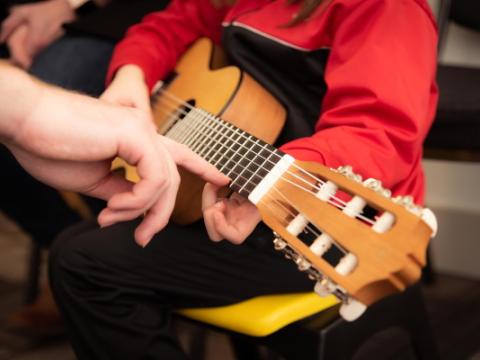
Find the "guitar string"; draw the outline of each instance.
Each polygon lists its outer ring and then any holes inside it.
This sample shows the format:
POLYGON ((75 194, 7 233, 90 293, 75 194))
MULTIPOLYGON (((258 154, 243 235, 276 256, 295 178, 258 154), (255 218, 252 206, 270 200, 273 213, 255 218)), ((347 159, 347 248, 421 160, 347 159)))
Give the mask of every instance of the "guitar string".
MULTIPOLYGON (((276 202, 282 207, 283 207, 286 212, 290 215, 294 217, 295 217, 295 214, 293 213, 284 205, 278 200, 268 193, 267 194, 268 196, 276 202)), ((344 253, 344 255, 348 253, 348 252, 343 246, 333 239, 332 238, 332 243, 344 253)), ((318 233, 315 229, 311 227, 307 224, 305 228, 312 232, 316 237, 317 239, 321 234, 322 232, 318 233)), ((277 192, 280 196, 284 198, 286 202, 290 202, 289 201, 282 192, 275 187, 273 187, 273 190, 277 192)), ((307 219, 310 223, 311 223, 309 219, 307 219)))
MULTIPOLYGON (((338 208, 343 209, 345 202, 334 196, 331 196, 328 202, 338 208)), ((287 171, 291 176, 296 178, 314 188, 319 189, 316 185, 311 183, 295 174, 291 172, 287 171)), ((370 219, 361 215, 363 212, 362 210, 357 217, 369 223, 371 223, 370 219)), ((292 183, 294 185, 298 187, 302 190, 306 191, 315 196, 315 194, 307 189, 301 187, 300 185, 292 183)), ((239 144, 241 147, 246 148, 250 153, 250 151, 245 145, 239 144)), ((242 172, 245 170, 252 172, 250 169, 247 168, 242 170, 242 172)), ((169 112, 164 109, 160 109, 166 113, 169 112)), ((234 173, 234 175, 237 175, 237 180, 241 177, 234 173)), ((233 167, 228 170, 234 170, 235 166, 233 167)), ((260 158, 266 159, 264 156, 260 158)), ((183 126, 188 128, 188 125, 183 126)), ((241 178, 249 180, 244 177, 241 178)), ((225 163, 229 165, 229 162, 225 163)), ((287 181, 282 177, 283 180, 287 181)), ((217 134, 219 133, 217 130, 217 134)), ((332 195, 332 193, 329 194, 332 195)))
MULTIPOLYGON (((307 180, 299 176, 298 175, 287 170, 286 173, 296 178, 312 187, 316 190, 320 190, 320 187, 307 181, 307 180)), ((343 208, 340 206, 346 206, 346 202, 337 197, 333 193, 329 193, 331 199, 336 202, 340 204, 341 205, 336 207, 343 208)), ((294 167, 298 169, 312 178, 321 183, 325 182, 313 176, 313 175, 306 171, 296 165, 294 167)), ((195 127, 195 124, 189 125, 188 124, 183 126, 184 128, 184 132, 187 131, 191 130, 194 125, 195 127)), ((256 157, 262 159, 266 160, 263 162, 268 162, 272 164, 274 164, 275 163, 269 160, 269 159, 264 157, 260 155, 256 157)), ((236 143, 241 147, 247 149, 247 152, 252 152, 249 148, 244 145, 240 143, 236 143)), ((227 125, 222 127, 231 130, 231 128, 227 128, 226 126, 229 126, 235 129, 231 124, 226 123, 226 124, 227 125)), ((193 134, 197 133, 201 130, 198 130, 201 126, 196 126, 197 131, 193 131, 193 134)), ((225 136, 225 134, 221 133, 218 131, 216 131, 217 135, 219 134, 225 136)), ((278 158, 282 158, 277 154, 273 153, 278 158)), ((189 114, 184 111, 182 113, 185 115, 189 114)), ((239 135, 243 136, 243 137, 248 139, 247 137, 242 134, 239 135)), ((168 112, 164 109, 160 109, 163 111, 167 113, 168 112)), ((213 115, 207 112, 207 115, 213 116, 213 115)), ((218 120, 218 118, 214 117, 215 120, 218 120)), ((234 141, 233 139, 229 138, 229 140, 234 141)), ((207 129, 207 131, 211 130, 213 129, 207 129)), ((362 211, 359 213, 361 214, 364 212, 362 211)), ((215 139, 214 137, 210 142, 215 139)), ((218 150, 222 149, 220 147, 218 150)), ((211 153, 207 153, 207 155, 209 154, 211 153)), ((221 160, 221 158, 218 159, 221 160)), ((197 108, 192 108, 195 109, 197 108)))
MULTIPOLYGON (((184 106, 190 110, 205 111, 209 115, 213 116, 216 121, 218 121, 224 129, 232 130, 233 125, 200 108, 197 108, 193 106, 179 98, 174 94, 161 88, 157 91, 156 95, 157 97, 161 93, 167 96, 166 97, 160 98, 155 98, 155 100, 161 100, 163 99, 171 101, 172 105, 172 110, 177 108, 177 106, 184 106)), ((295 164, 292 164, 292 166, 318 183, 322 184, 325 182, 318 178, 309 172, 295 164)), ((344 201, 340 199, 335 197, 333 193, 329 194, 336 199, 340 204, 347 205, 344 201)), ((189 113, 181 109, 177 109, 181 114, 185 116, 189 114, 189 113)), ((249 134, 243 134, 239 134, 245 139, 249 140, 249 134)), ((277 159, 282 159, 280 155, 274 153, 277 159)), ((239 145, 249 150, 248 148, 243 145, 244 144, 239 143, 239 145)), ((317 190, 320 190, 320 187, 316 187, 317 190)), ((289 175, 295 176, 295 174, 291 174, 289 175)), ((268 162, 273 163, 272 160, 268 162)), ((194 124, 191 125, 194 126, 194 124)), ((308 184, 311 185, 311 183, 308 184)))
MULTIPOLYGON (((269 193, 265 195, 278 206, 283 209, 284 212, 293 218, 295 218, 297 215, 294 213, 286 206, 280 201, 269 193)), ((296 210, 295 206, 282 194, 280 190, 279 191, 275 185, 271 188, 282 197, 284 198, 285 202, 296 210)), ((310 222, 304 227, 309 231, 316 237, 319 237, 321 233, 319 233, 313 228, 309 224, 310 222)), ((332 243, 346 255, 347 252, 339 243, 332 239, 332 243)), ((273 212, 278 210, 268 202, 263 203, 273 212)), ((293 185, 298 186, 297 184, 293 183, 293 185)), ((307 184, 312 185, 311 182, 307 184)), ((364 219, 368 221, 371 219, 364 219)), ((169 113, 166 111, 167 115, 169 113)), ((301 179, 305 181, 307 180, 301 179)))
MULTIPOLYGON (((236 128, 233 125, 226 122, 212 114, 200 108, 197 108, 180 99, 174 94, 169 92, 161 88, 157 91, 156 96, 162 93, 168 97, 171 102, 173 102, 174 108, 177 108, 177 105, 183 105, 191 110, 204 111, 208 117, 211 117, 223 126, 223 129, 231 130, 236 128)), ((315 181, 323 185, 325 182, 297 165, 294 163, 290 165, 295 168, 315 181)), ((313 188, 320 191, 320 187, 307 181, 294 173, 293 173, 287 169, 286 173, 313 187, 313 188)), ((336 196, 335 193, 329 192, 330 198, 342 205, 336 207, 341 208, 346 205, 346 202, 336 196)), ((250 135, 243 132, 239 134, 248 141, 250 135)), ((238 143, 240 147, 247 149, 247 153, 252 151, 247 147, 240 143, 238 143)), ((183 110, 177 109, 186 117, 189 113, 183 110)), ((273 152, 273 154, 280 160, 281 156, 273 152)), ((265 161, 275 165, 273 161, 267 159, 265 161)), ((257 158, 265 159, 261 154, 257 158)), ((156 100, 167 99, 165 97, 161 98, 157 98, 156 100)), ((363 210, 358 214, 364 214, 363 210)), ((189 130, 187 123, 186 129, 189 130)), ((226 135, 216 131, 222 135, 226 135)), ((195 124, 191 125, 195 127, 195 124)))
MULTIPOLYGON (((281 175, 280 179, 296 187, 313 195, 317 194, 304 187, 282 176, 281 175)), ((333 196, 326 201, 336 207, 340 209, 344 209, 343 205, 337 203, 341 201, 345 204, 343 201, 333 196), (334 201, 338 199, 338 202, 334 201)), ((253 171, 247 168, 245 168, 239 173, 232 172, 232 174, 236 176, 237 180, 241 178, 248 181, 253 176, 247 177, 241 175, 245 170, 255 175, 253 171)), ((296 178, 314 188, 316 188, 314 184, 311 183, 299 176, 293 173, 289 172, 292 176, 296 178)), ((374 221, 362 215, 363 211, 356 217, 372 225, 374 224, 374 221)), ((227 166, 226 169, 230 171, 235 169, 236 165, 234 164, 231 168, 227 166)), ((165 109, 160 109, 167 114, 169 114, 169 111, 165 109)), ((290 202, 288 203, 295 208, 290 202)), ((240 144, 242 146, 248 149, 248 148, 240 144)), ((268 158, 262 157, 266 160, 268 158)), ((229 165, 229 162, 225 163, 229 165)))

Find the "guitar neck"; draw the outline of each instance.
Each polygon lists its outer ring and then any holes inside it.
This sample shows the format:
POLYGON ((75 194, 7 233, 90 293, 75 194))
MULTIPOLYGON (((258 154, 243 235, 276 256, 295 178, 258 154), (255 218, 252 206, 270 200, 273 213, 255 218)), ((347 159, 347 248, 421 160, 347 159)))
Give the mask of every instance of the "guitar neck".
POLYGON ((164 135, 187 146, 197 154, 206 160, 231 179, 230 187, 236 192, 246 197, 250 194, 280 161, 284 155, 281 151, 225 121, 202 109, 192 107, 181 111, 182 115, 175 118, 173 124, 164 135))

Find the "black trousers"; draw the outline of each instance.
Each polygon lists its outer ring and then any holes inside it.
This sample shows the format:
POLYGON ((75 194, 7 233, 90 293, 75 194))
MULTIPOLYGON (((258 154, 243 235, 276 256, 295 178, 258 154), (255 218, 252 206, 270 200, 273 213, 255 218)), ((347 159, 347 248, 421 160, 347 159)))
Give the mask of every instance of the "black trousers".
POLYGON ((199 222, 189 226, 170 225, 155 237, 147 247, 142 248, 134 243, 133 234, 136 222, 127 222, 99 230, 94 224, 83 223, 64 232, 53 247, 50 257, 50 269, 51 283, 55 297, 66 320, 74 349, 79 359, 186 359, 169 327, 170 314, 177 308, 224 305, 264 294, 281 293, 312 290, 313 284, 305 275, 297 271, 295 265, 273 250, 271 231, 263 225, 259 226, 243 245, 233 245, 227 242, 213 243, 207 237, 203 223, 199 222))

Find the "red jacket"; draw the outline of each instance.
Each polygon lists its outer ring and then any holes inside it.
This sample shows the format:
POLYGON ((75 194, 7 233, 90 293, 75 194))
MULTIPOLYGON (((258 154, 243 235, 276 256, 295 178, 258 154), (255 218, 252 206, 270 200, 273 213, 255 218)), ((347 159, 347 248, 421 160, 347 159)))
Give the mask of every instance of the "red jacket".
POLYGON ((219 44, 223 35, 223 43, 231 59, 265 86, 285 105, 288 111, 287 125, 282 134, 282 150, 301 160, 312 160, 334 167, 349 164, 364 177, 373 177, 379 179, 396 194, 411 194, 421 204, 424 196, 424 179, 421 165, 423 141, 434 117, 438 95, 435 80, 437 36, 435 22, 425 0, 333 0, 318 9, 305 21, 293 27, 284 27, 299 10, 301 2, 290 4, 285 0, 238 0, 234 6, 213 6, 222 1, 202 0, 173 0, 165 11, 151 14, 140 23, 129 30, 125 39, 117 46, 110 66, 108 80, 121 65, 136 64, 143 69, 150 88, 173 69, 177 60, 190 44, 200 37, 207 36, 219 44))

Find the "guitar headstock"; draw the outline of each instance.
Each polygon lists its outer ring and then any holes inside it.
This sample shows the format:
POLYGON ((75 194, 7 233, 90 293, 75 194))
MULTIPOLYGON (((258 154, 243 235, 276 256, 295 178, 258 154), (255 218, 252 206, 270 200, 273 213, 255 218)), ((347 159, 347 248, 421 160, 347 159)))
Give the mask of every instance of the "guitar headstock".
POLYGON ((274 246, 295 262, 300 270, 306 272, 311 279, 316 281, 315 291, 322 296, 334 293, 343 303, 339 311, 346 320, 354 320, 363 313, 367 306, 390 294, 401 291, 418 280, 426 260, 426 250, 430 238, 435 235, 437 225, 433 213, 414 204, 410 196, 392 198, 389 190, 384 188, 379 180, 371 179, 364 180, 348 166, 333 170, 315 163, 293 161, 277 172, 275 179, 255 202, 265 222, 275 233, 274 246))

